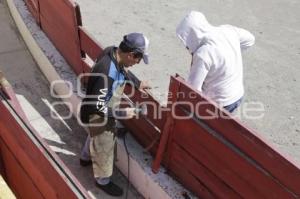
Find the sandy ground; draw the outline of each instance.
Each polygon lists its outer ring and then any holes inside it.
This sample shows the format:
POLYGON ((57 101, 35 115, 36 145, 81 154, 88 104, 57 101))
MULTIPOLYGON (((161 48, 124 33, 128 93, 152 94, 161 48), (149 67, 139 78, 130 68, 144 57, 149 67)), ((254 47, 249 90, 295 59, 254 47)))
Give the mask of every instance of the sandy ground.
POLYGON ((142 0, 121 1, 113 0, 108 1, 100 0, 76 0, 80 6, 84 26, 103 46, 118 45, 123 35, 130 32, 144 32, 150 40, 150 48, 151 62, 149 66, 143 64, 132 69, 140 78, 150 80, 153 87, 152 93, 160 102, 165 102, 169 81, 169 76, 177 73, 186 78, 189 68, 190 56, 176 37, 175 32, 176 26, 184 15, 190 10, 202 11, 213 25, 230 24, 245 28, 252 32, 256 38, 256 45, 243 54, 246 95, 245 96, 244 104, 240 110, 245 110, 245 105, 259 102, 263 104, 263 117, 259 119, 254 119, 248 116, 259 116, 262 112, 243 114, 240 117, 245 123, 274 144, 283 152, 289 154, 296 159, 300 160, 300 119, 298 113, 300 106, 300 70, 298 66, 300 62, 300 0, 294 0, 200 0, 174 0, 170 1, 154 0, 150 1, 142 0))

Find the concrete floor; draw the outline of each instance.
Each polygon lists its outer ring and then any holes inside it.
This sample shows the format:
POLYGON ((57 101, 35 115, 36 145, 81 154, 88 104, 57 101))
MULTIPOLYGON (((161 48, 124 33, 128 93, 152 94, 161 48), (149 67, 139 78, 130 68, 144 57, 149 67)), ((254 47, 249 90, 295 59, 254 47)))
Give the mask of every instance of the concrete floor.
POLYGON ((283 152, 300 161, 300 119, 299 115, 300 103, 300 70, 298 66, 300 62, 300 0, 294 0, 213 0, 174 0, 170 1, 154 0, 150 2, 146 0, 121 1, 115 0, 106 1, 102 0, 76 0, 80 6, 81 10, 83 25, 103 46, 118 45, 124 34, 131 32, 143 32, 150 40, 150 66, 140 65, 132 69, 140 78, 150 80, 153 88, 152 92, 156 98, 162 102, 166 101, 166 94, 169 82, 169 76, 177 73, 184 77, 188 74, 191 57, 176 37, 175 32, 176 26, 184 15, 190 10, 202 11, 213 25, 230 24, 245 28, 254 34, 256 38, 256 45, 243 53, 245 84, 246 93, 244 103, 237 115, 249 126, 255 130, 283 152), (257 109, 256 102, 263 104, 263 111, 258 110, 244 114, 245 110, 250 107, 257 109), (264 116, 254 120, 253 116, 264 116))
MULTIPOLYGON (((109 196, 94 186, 94 181, 91 167, 84 168, 79 165, 79 154, 84 141, 86 134, 84 129, 78 125, 77 120, 73 118, 67 120, 59 119, 54 119, 51 115, 51 113, 58 118, 69 114, 69 110, 64 106, 56 106, 54 112, 52 104, 56 102, 60 102, 60 99, 51 97, 50 93, 49 84, 36 64, 22 39, 10 15, 6 4, 1 0, 0 1, 0 69, 11 84, 31 124, 47 142, 52 150, 56 152, 73 174, 82 184, 94 198, 102 198, 106 199, 115 198, 109 196)), ((118 184, 122 186, 125 191, 127 184, 127 179, 116 169, 113 179, 118 184)), ((143 198, 131 187, 128 198, 143 198)))

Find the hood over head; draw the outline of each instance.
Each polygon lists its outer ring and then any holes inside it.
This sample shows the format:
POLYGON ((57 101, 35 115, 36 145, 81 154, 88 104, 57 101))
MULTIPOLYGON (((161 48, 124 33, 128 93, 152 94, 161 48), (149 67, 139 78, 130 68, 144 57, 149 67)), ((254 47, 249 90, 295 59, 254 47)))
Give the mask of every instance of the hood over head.
POLYGON ((201 12, 195 11, 191 11, 186 15, 177 27, 176 29, 176 33, 179 38, 188 49, 191 54, 195 52, 202 44, 205 38, 206 33, 210 31, 213 27, 214 26, 210 25, 206 18, 201 12))

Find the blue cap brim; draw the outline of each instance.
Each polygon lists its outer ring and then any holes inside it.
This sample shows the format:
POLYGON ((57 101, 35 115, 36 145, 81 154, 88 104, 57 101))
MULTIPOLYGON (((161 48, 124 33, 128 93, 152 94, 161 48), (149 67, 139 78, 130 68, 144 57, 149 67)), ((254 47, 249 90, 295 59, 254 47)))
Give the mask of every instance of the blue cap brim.
POLYGON ((146 54, 143 55, 143 60, 145 64, 149 64, 149 56, 146 54))

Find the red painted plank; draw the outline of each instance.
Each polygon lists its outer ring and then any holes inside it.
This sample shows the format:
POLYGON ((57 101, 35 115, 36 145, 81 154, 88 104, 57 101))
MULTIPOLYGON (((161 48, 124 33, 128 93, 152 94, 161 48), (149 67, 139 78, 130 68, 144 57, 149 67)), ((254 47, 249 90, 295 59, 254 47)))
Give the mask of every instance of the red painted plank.
MULTIPOLYGON (((277 179, 300 197, 300 168, 299 164, 290 159, 286 156, 283 155, 278 151, 269 143, 261 137, 255 131, 251 130, 247 127, 234 118, 226 119, 218 117, 213 119, 205 120, 206 123, 213 129, 219 133, 253 159, 258 162, 261 166, 267 170, 277 179)), ((208 101, 198 93, 196 97, 192 99, 189 95, 179 97, 179 101, 191 101, 194 105, 202 101, 208 101)), ((209 116, 205 109, 215 110, 215 107, 212 105, 201 105, 197 113, 200 117, 209 116)), ((189 93, 192 89, 181 80, 177 79, 179 81, 183 84, 181 92, 185 93, 189 93)), ((229 115, 225 112, 222 112, 223 115, 229 115)))
MULTIPOLYGON (((175 142, 185 149, 189 153, 191 157, 205 166, 220 179, 223 181, 235 190, 241 195, 246 198, 263 198, 262 196, 258 197, 257 190, 253 187, 245 180, 240 177, 238 173, 235 172, 235 167, 232 167, 225 162, 222 161, 209 150, 205 148, 205 144, 200 143, 200 139, 203 138, 199 136, 193 137, 187 137, 191 136, 187 131, 189 130, 186 129, 178 135, 182 129, 183 128, 178 126, 178 123, 176 123, 175 128, 177 131, 174 136, 175 142)), ((190 123, 186 123, 199 133, 200 129, 199 130, 197 126, 190 123)), ((173 156, 173 151, 172 151, 170 156, 173 156)), ((221 155, 227 155, 222 152, 221 155)), ((216 150, 218 149, 213 149, 216 150)))
MULTIPOLYGON (((3 141, 13 155, 17 160, 19 165, 24 171, 29 177, 30 175, 32 181, 42 194, 43 195, 52 198, 77 198, 78 196, 67 183, 64 178, 54 168, 49 161, 43 154, 47 153, 41 148, 36 146, 30 139, 27 135, 28 131, 23 129, 22 126, 17 121, 6 108, 1 102, 0 105, 0 109, 1 115, 6 116, 0 118, 0 136, 3 141)), ((81 193, 85 194, 85 197, 88 197, 85 191, 81 190, 81 193)), ((15 184, 19 186, 24 186, 21 184, 15 184)), ((82 186, 77 186, 78 189, 82 186)), ((44 142, 41 139, 40 142, 44 142)), ((16 177, 14 180, 18 180, 16 177)))
POLYGON ((195 193, 199 198, 208 199, 213 199, 217 198, 214 194, 209 191, 205 185, 200 182, 192 175, 186 170, 182 166, 182 165, 174 161, 173 160, 171 164, 170 162, 170 174, 174 176, 176 179, 186 187, 187 187, 188 184, 188 189, 195 193))
POLYGON ((40 24, 39 11, 39 1, 37 0, 25 0, 25 2, 29 10, 37 22, 37 24, 40 24))
MULTIPOLYGON (((253 198, 253 193, 256 198, 263 198, 267 197, 276 198, 292 198, 295 196, 287 191, 285 187, 278 183, 273 177, 257 168, 254 163, 250 162, 237 152, 238 149, 234 149, 229 145, 221 141, 213 135, 208 132, 193 120, 176 120, 174 130, 175 130, 174 137, 175 141, 187 151, 196 159, 202 163, 208 168, 215 168, 211 171, 229 185, 241 195, 246 198, 253 198), (210 163, 215 162, 214 165, 210 164, 206 159, 203 159, 203 150, 213 158, 210 163), (217 169, 216 165, 223 165, 224 170, 221 168, 217 169)), ((184 115, 185 113, 178 108, 178 115, 184 115)))
MULTIPOLYGON (((16 197, 21 199, 23 198, 25 199, 30 198, 39 199, 46 198, 47 195, 42 195, 38 188, 34 183, 31 176, 28 176, 28 174, 20 165, 18 161, 10 151, 6 144, 0 139, 1 146, 2 152, 2 157, 5 163, 6 171, 5 169, 5 174, 6 178, 5 179, 7 183, 10 187, 16 196, 16 197)), ((50 192, 48 196, 52 197, 56 195, 50 189, 50 192)))
POLYGON ((232 199, 237 198, 241 198, 241 196, 240 196, 221 180, 216 176, 209 170, 211 168, 207 168, 200 163, 195 160, 191 155, 177 144, 174 141, 172 144, 172 162, 175 162, 180 165, 184 165, 184 168, 199 181, 207 187, 207 189, 219 198, 228 198, 232 199))
POLYGON ((130 120, 123 120, 122 122, 129 130, 134 137, 138 140, 139 144, 145 148, 146 148, 153 144, 153 141, 158 140, 154 144, 150 149, 150 152, 153 156, 156 152, 158 147, 159 140, 156 139, 159 137, 159 133, 146 121, 143 119, 135 120, 137 119, 132 119, 130 120))
MULTIPOLYGON (((170 145, 169 141, 172 140, 173 129, 174 123, 172 113, 171 115, 172 104, 176 102, 178 100, 177 99, 176 95, 169 95, 168 98, 168 107, 169 111, 165 114, 167 118, 162 131, 161 134, 161 138, 159 143, 159 147, 152 165, 152 171, 156 174, 159 170, 159 168, 166 150, 168 147, 168 152, 171 148, 167 146, 170 145)), ((170 83, 169 86, 169 90, 171 93, 175 93, 179 90, 180 84, 173 80, 175 79, 171 77, 170 83)), ((167 156, 164 161, 166 168, 168 168, 169 156, 167 156)))
POLYGON ((96 58, 100 56, 101 53, 102 55, 103 49, 99 43, 81 26, 79 26, 79 32, 81 51, 83 51, 85 53, 94 61, 96 60, 96 58))
MULTIPOLYGON (((166 122, 165 125, 164 129, 163 129, 161 137, 159 143, 158 149, 156 155, 155 153, 155 158, 152 165, 152 170, 154 173, 158 173, 160 166, 161 163, 163 159, 167 146, 167 145, 169 138, 170 131, 172 131, 173 122, 172 121, 171 117, 169 117, 166 122)), ((168 167, 168 160, 166 160, 165 163, 166 167, 168 167)), ((167 157, 166 159, 168 159, 167 157)))
POLYGON ((40 14, 41 26, 44 31, 48 36, 53 43, 69 64, 70 64, 77 75, 83 72, 81 62, 81 56, 79 36, 78 29, 78 25, 81 25, 80 15, 79 12, 79 8, 77 4, 68 0, 44 0, 39 2, 40 4, 40 14))

